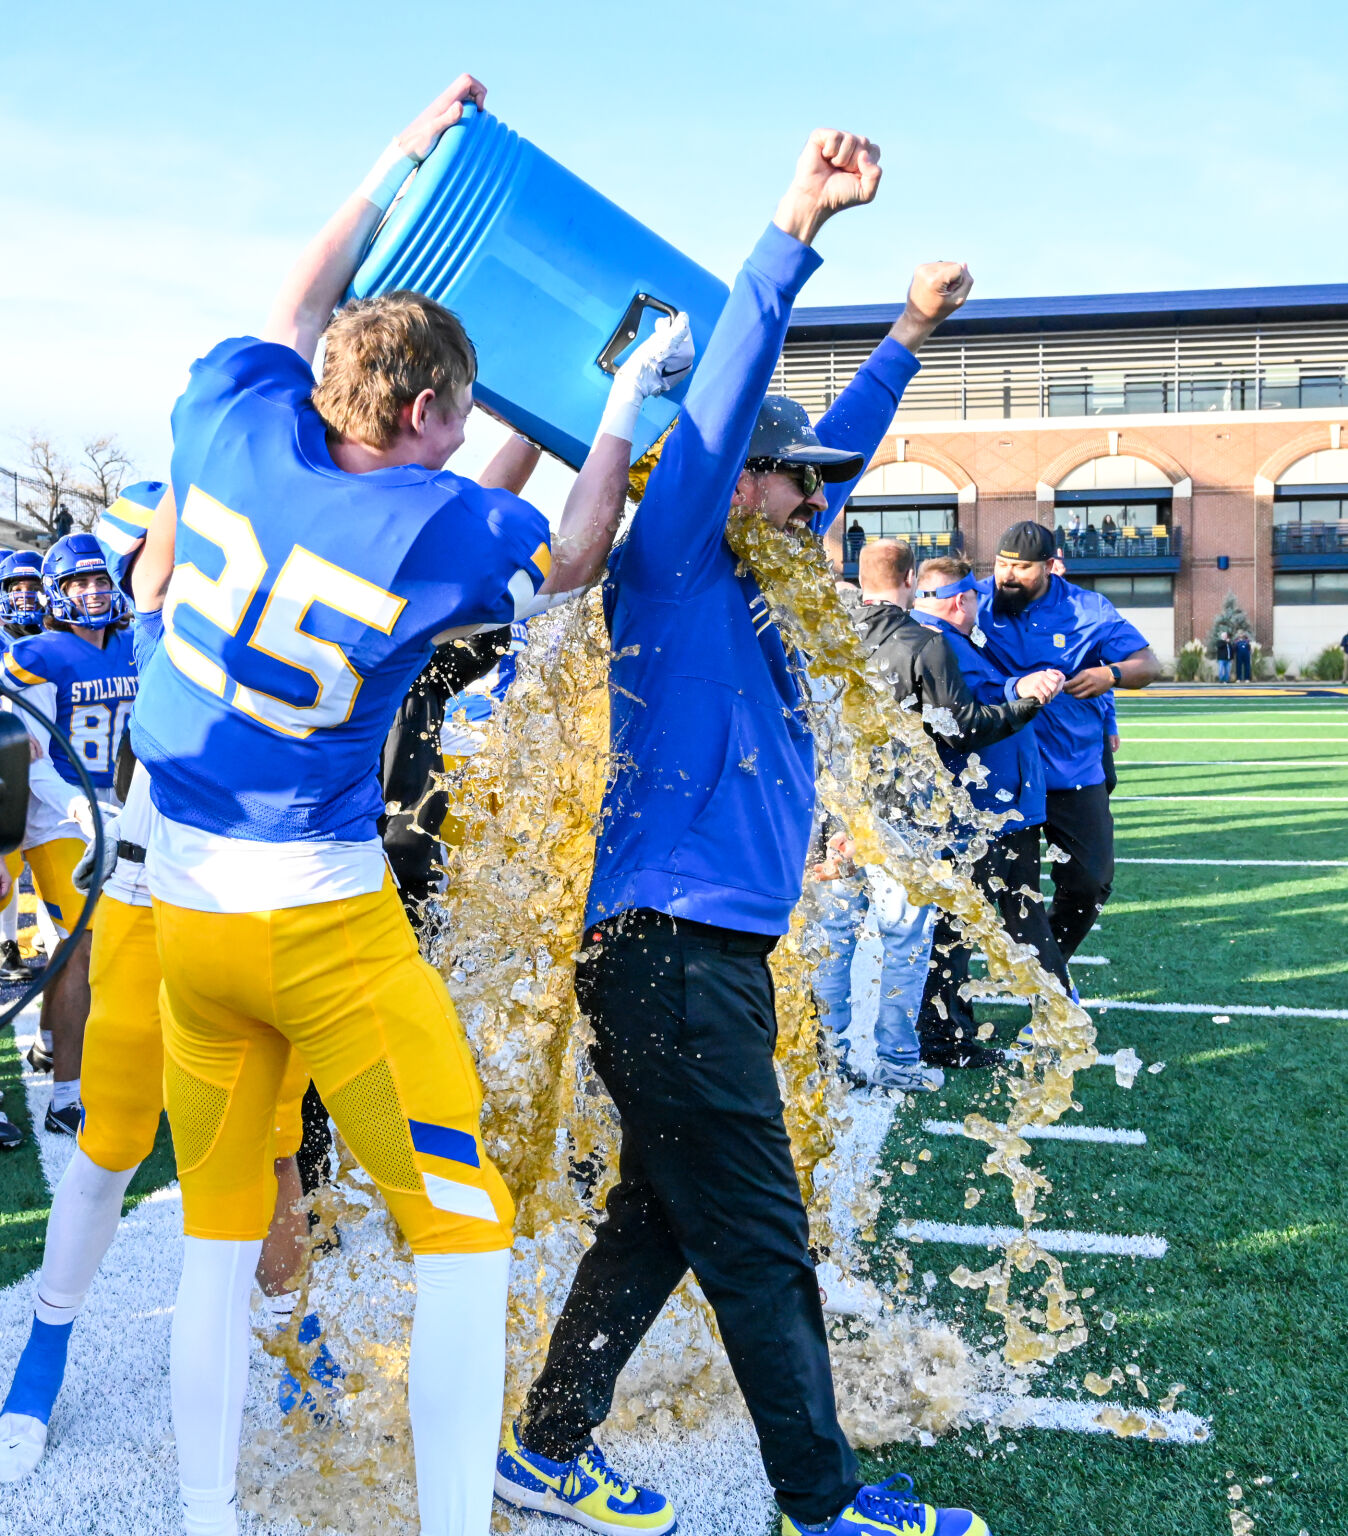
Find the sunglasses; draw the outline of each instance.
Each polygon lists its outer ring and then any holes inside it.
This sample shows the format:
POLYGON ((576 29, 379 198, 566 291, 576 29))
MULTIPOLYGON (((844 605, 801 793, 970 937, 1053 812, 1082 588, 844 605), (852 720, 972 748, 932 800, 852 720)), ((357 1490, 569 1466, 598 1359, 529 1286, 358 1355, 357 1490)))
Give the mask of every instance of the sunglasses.
POLYGON ((756 473, 779 472, 791 479, 804 497, 811 497, 825 481, 820 466, 768 459, 755 459, 746 466, 756 473))

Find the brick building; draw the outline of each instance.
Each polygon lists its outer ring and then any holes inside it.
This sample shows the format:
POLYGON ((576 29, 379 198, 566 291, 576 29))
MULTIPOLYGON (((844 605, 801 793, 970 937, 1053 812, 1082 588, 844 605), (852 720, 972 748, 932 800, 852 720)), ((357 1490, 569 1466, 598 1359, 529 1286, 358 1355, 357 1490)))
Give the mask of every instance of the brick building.
MULTIPOLYGON (((865 538, 909 538, 922 554, 961 549, 985 572, 1005 526, 1028 517, 1056 529, 1071 579, 1106 592, 1168 661, 1190 637, 1204 637, 1228 590, 1242 603, 1265 649, 1299 665, 1348 630, 1348 320, 1348 285, 971 301, 932 337, 892 429, 848 506, 843 534, 849 571, 865 538)), ((774 386, 821 415, 898 314, 895 305, 797 309, 774 386)))

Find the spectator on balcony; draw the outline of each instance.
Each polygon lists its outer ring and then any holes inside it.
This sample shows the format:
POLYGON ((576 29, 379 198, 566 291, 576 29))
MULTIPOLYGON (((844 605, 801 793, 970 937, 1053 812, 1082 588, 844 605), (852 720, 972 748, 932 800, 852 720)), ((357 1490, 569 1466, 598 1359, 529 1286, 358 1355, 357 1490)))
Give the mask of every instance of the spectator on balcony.
POLYGON ((1237 683, 1252 681, 1252 643, 1248 632, 1242 630, 1237 635, 1233 648, 1237 683))
POLYGON ((1225 684, 1229 683, 1231 679, 1231 664, 1233 653, 1232 641, 1225 630, 1219 633, 1215 645, 1215 653, 1219 682, 1225 684))
POLYGON ((1068 523, 1067 532, 1069 547, 1074 546, 1081 533, 1081 521, 1079 512, 1073 511, 1068 523))
POLYGON ((846 557, 849 564, 855 565, 859 560, 861 551, 866 542, 866 536, 865 531, 859 521, 854 519, 847 531, 846 538, 846 557))
POLYGON ((1100 532, 1103 539, 1112 549, 1117 539, 1117 526, 1111 514, 1106 513, 1102 520, 1100 532))

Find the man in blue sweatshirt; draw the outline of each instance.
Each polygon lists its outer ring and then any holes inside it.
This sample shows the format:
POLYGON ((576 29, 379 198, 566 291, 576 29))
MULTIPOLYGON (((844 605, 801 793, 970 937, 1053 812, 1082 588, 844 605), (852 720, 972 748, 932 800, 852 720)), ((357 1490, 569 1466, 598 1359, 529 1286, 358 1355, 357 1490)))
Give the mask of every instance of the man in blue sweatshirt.
POLYGON ((609 1413, 618 1374, 690 1268, 708 1300, 753 1420, 788 1536, 805 1530, 864 1536, 987 1536, 977 1515, 913 1503, 897 1490, 864 1486, 836 1413, 822 1309, 773 1063, 776 1026, 768 959, 800 895, 812 822, 815 763, 797 661, 789 658, 760 590, 725 541, 727 516, 760 515, 779 528, 824 530, 881 440, 917 363, 913 353, 939 321, 964 301, 972 281, 956 263, 920 268, 899 321, 815 430, 792 401, 765 397, 797 293, 819 262, 809 245, 828 216, 873 199, 879 180, 878 151, 865 139, 821 129, 811 136, 775 218, 738 276, 626 541, 612 557, 605 603, 613 642, 611 739, 614 761, 597 848, 576 992, 596 1034, 592 1059, 622 1118, 621 1174, 553 1334, 546 1364, 498 1457, 497 1494, 510 1503, 565 1516, 593 1530, 668 1532, 677 1516, 662 1494, 633 1486, 608 1467, 591 1434, 609 1413))

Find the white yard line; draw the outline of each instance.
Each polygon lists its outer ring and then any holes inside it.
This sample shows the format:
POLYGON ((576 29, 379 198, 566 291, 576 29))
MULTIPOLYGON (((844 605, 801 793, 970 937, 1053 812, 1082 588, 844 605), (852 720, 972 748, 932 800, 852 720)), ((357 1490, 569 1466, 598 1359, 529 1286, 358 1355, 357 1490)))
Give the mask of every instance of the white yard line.
MULTIPOLYGON (((1037 1228, 1032 1229, 1034 1240, 1048 1252, 1064 1252, 1145 1258, 1163 1258, 1169 1249, 1166 1239, 1154 1234, 1118 1234, 1076 1230, 1037 1228)), ((1020 1228, 917 1220, 899 1222, 895 1229, 902 1238, 916 1241, 994 1248, 1002 1247, 1020 1234, 1020 1228)))
POLYGON ((1348 867, 1348 860, 1287 860, 1265 859, 1212 859, 1119 857, 1115 859, 1115 864, 1250 867, 1309 868, 1348 867))
MULTIPOLYGON (((1091 1010, 1221 1015, 1266 1018, 1298 1018, 1332 1020, 1348 1019, 1348 1009, 1322 1009, 1290 1007, 1283 1005, 1219 1005, 1203 1003, 1157 1003, 1084 997, 1081 1001, 1081 1007, 1091 1010)), ((993 996, 974 996, 973 1001, 992 1006, 1025 1006, 1024 999, 993 996)))
MULTIPOLYGON (((1146 1133, 1141 1130, 1071 1124, 1061 1125, 1027 1126, 1017 1133, 1027 1140, 1050 1140, 1131 1145, 1145 1145, 1147 1141, 1146 1133)), ((962 1121, 926 1119, 923 1123, 923 1129, 932 1135, 963 1137, 965 1133, 962 1121)))
MULTIPOLYGON (((1080 1433, 1111 1433, 1108 1426, 1098 1421, 1106 1403, 1089 1399, 1077 1400, 989 1393, 973 1398, 971 1406, 975 1420, 991 1423, 1004 1432, 1030 1428, 1056 1429, 1080 1433)), ((1146 1422, 1165 1430, 1165 1438, 1169 1443, 1193 1444, 1205 1442, 1211 1434, 1210 1422, 1186 1411, 1160 1412, 1134 1401, 1116 1405, 1146 1422)))
POLYGON ((1308 796, 1232 794, 1195 792, 1187 795, 1113 795, 1113 801, 1179 802, 1199 804, 1216 801, 1246 803, 1284 803, 1309 805, 1318 804, 1348 804, 1348 796, 1308 796))
MULTIPOLYGON (((1257 740, 1247 736, 1125 736, 1121 738, 1125 746, 1134 746, 1140 741, 1149 746, 1205 746, 1210 745, 1252 746, 1257 745, 1257 740)), ((1313 742, 1317 746, 1325 746, 1325 736, 1276 736, 1267 741, 1269 746, 1290 746, 1294 743, 1313 742)), ((1333 743, 1338 738, 1331 735, 1330 739, 1333 743)))
POLYGON ((1241 760, 1228 759, 1144 760, 1135 760, 1116 754, 1115 763, 1118 768, 1173 766, 1198 766, 1218 768, 1243 767, 1348 767, 1348 758, 1245 759, 1241 760))

